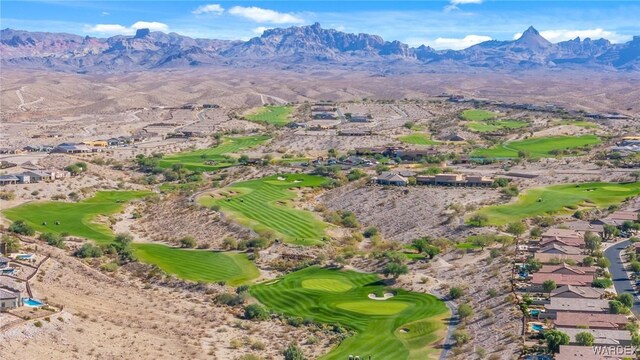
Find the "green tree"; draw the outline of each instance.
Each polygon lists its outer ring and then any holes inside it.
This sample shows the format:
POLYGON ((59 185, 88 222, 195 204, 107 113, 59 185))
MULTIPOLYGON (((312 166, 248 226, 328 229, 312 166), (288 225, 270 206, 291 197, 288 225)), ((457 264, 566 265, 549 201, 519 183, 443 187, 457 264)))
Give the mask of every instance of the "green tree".
POLYGON ((370 238, 375 235, 378 234, 378 229, 375 227, 368 227, 368 228, 364 230, 363 235, 366 238, 370 238))
POLYGON ((238 160, 238 163, 243 164, 247 164, 249 160, 249 159, 248 155, 244 154, 240 156, 238 160))
POLYGON ((593 257, 588 256, 584 258, 582 262, 584 266, 591 266, 593 265, 595 261, 593 257))
POLYGON ((506 231, 511 234, 515 236, 517 238, 523 234, 526 230, 526 225, 522 222, 512 222, 507 225, 507 227, 506 231))
POLYGON ((77 175, 82 172, 82 169, 78 166, 76 164, 72 164, 72 165, 67 166, 63 169, 69 172, 73 176, 77 175))
POLYGON ((186 248, 192 248, 196 247, 197 243, 195 239, 191 236, 184 236, 180 241, 181 247, 186 248))
POLYGON ((19 252, 21 245, 19 239, 13 236, 7 234, 2 236, 2 240, 1 242, 5 244, 5 250, 7 254, 12 253, 19 252))
POLYGON ((611 239, 619 235, 619 230, 616 226, 612 225, 605 224, 603 227, 604 229, 604 238, 607 239, 611 239))
POLYGON ((477 227, 483 227, 487 225, 489 221, 488 217, 486 215, 480 214, 475 214, 469 219, 468 223, 470 226, 477 227))
POLYGON ((630 308, 632 308, 634 304, 634 300, 633 296, 629 293, 622 293, 617 296, 617 300, 622 303, 625 307, 630 308))
POLYGON ((630 269, 634 272, 640 272, 640 261, 632 261, 630 264, 630 269))
POLYGON ((124 233, 117 233, 113 243, 109 245, 118 255, 120 263, 122 264, 130 262, 135 261, 135 257, 131 248, 130 244, 133 240, 133 238, 130 234, 124 233))
POLYGON ((247 319, 267 320, 269 317, 269 313, 267 309, 260 305, 256 304, 252 304, 247 306, 246 306, 244 310, 244 317, 247 319))
POLYGON ((383 270, 383 274, 386 276, 391 276, 395 279, 396 279, 401 275, 407 274, 408 273, 408 269, 407 265, 396 262, 389 262, 391 263, 387 263, 387 264, 383 270))
POLYGON ((43 233, 39 236, 41 240, 47 242, 48 245, 54 246, 59 248, 64 249, 65 245, 64 239, 60 234, 48 233, 43 233))
POLYGON ((526 266, 530 273, 531 272, 536 272, 540 270, 542 266, 542 265, 538 260, 533 258, 529 258, 526 262, 526 266))
POLYGON ((544 291, 545 292, 549 293, 549 296, 551 292, 557 288, 556 282, 552 280, 547 280, 543 282, 542 287, 544 291))
POLYGON ((9 231, 13 232, 14 233, 22 235, 31 236, 35 235, 35 229, 34 229, 28 224, 23 220, 18 220, 14 222, 9 226, 9 231))
POLYGON ((82 258, 97 258, 103 256, 103 252, 101 248, 98 246, 91 243, 85 243, 73 254, 76 256, 82 258))
POLYGON ((599 278, 594 280, 593 280, 591 285, 594 287, 598 288, 602 288, 605 289, 611 287, 613 284, 612 280, 604 278, 599 278))
POLYGON ((429 242, 427 238, 425 237, 421 237, 423 238, 418 238, 413 240, 412 243, 412 245, 418 252, 423 253, 429 244, 429 242))
POLYGON ((582 346, 593 346, 594 340, 595 340, 593 335, 589 332, 588 331, 584 331, 577 334, 576 334, 575 338, 577 343, 582 346))
POLYGON ((456 342, 456 346, 460 346, 467 343, 470 339, 470 337, 469 333, 465 330, 461 329, 456 329, 452 335, 453 338, 456 342))
POLYGON ((283 354, 284 356, 284 360, 306 360, 306 358, 302 350, 297 344, 293 343, 291 343, 284 352, 283 354))
POLYGON ((559 352, 560 345, 568 345, 570 341, 569 335, 563 332, 553 329, 555 330, 548 330, 544 332, 544 336, 546 340, 548 349, 551 352, 555 353, 559 352))
POLYGON ((464 292, 462 288, 458 287, 451 287, 449 291, 449 297, 452 299, 457 299, 463 296, 464 294, 464 292))
POLYGON ((597 260, 597 265, 602 268, 605 269, 609 267, 610 266, 610 262, 607 258, 603 257, 602 257, 597 260))
POLYGON ((458 308, 458 315, 463 319, 467 318, 473 315, 473 310, 471 306, 467 304, 461 304, 458 308))
POLYGON ((586 231, 584 235, 584 240, 586 249, 587 249, 592 253, 595 251, 600 249, 601 242, 602 240, 598 235, 593 233, 589 231, 586 231))
POLYGON ((617 300, 613 300, 609 301, 609 312, 613 314, 624 314, 628 312, 628 310, 624 305, 623 303, 617 300))

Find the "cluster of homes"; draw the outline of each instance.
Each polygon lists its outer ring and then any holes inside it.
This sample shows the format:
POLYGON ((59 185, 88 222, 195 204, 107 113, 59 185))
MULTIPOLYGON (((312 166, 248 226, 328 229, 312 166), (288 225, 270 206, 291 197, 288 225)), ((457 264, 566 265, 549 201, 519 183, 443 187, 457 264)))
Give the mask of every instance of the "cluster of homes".
MULTIPOLYGON (((22 296, 20 291, 8 286, 2 282, 0 282, 0 312, 11 310, 24 305, 22 296)), ((0 276, 4 275, 15 276, 16 274, 16 268, 10 263, 14 260, 0 255, 0 276)), ((15 254, 15 260, 31 262, 35 261, 35 254, 15 254)))
POLYGON ((149 134, 140 133, 130 136, 124 136, 116 137, 105 140, 89 140, 77 143, 66 142, 54 146, 50 145, 30 145, 20 148, 0 148, 0 154, 18 154, 30 152, 61 153, 83 153, 100 152, 106 148, 121 147, 128 146, 134 143, 141 142, 148 138, 149 134))
POLYGON ((417 175, 410 171, 403 171, 399 172, 385 172, 376 177, 371 180, 380 185, 405 186, 409 185, 409 178, 414 177, 416 185, 452 186, 455 187, 489 187, 494 183, 494 179, 486 176, 474 176, 461 174, 443 173, 431 176, 427 175, 417 175))
POLYGON ((631 346, 632 334, 625 326, 631 321, 626 315, 611 313, 609 303, 613 295, 601 288, 591 287, 594 281, 606 271, 583 262, 590 252, 586 249, 585 234, 589 232, 604 237, 606 225, 620 226, 626 221, 637 221, 639 211, 617 211, 602 219, 590 222, 586 221, 567 222, 547 230, 542 234, 539 240, 532 240, 526 245, 520 245, 518 250, 521 256, 522 264, 517 264, 519 271, 516 287, 519 291, 529 293, 546 293, 545 284, 555 283, 556 288, 545 297, 534 299, 528 310, 532 318, 527 327, 530 334, 542 333, 547 329, 553 328, 567 334, 570 339, 570 344, 561 348, 555 359, 601 359, 601 357, 593 357, 594 353, 591 346, 585 354, 584 346, 579 346, 576 336, 580 333, 588 332, 593 336, 595 346, 631 346), (532 257, 542 265, 538 271, 530 273, 525 265, 525 260, 532 257))
POLYGON ((71 175, 69 171, 51 169, 47 170, 37 169, 28 170, 18 173, 4 175, 0 175, 0 185, 24 184, 54 181, 69 178, 71 175))
POLYGON ((616 144, 616 146, 611 147, 611 151, 619 153, 623 156, 629 155, 640 152, 640 136, 629 136, 621 139, 621 141, 616 144))

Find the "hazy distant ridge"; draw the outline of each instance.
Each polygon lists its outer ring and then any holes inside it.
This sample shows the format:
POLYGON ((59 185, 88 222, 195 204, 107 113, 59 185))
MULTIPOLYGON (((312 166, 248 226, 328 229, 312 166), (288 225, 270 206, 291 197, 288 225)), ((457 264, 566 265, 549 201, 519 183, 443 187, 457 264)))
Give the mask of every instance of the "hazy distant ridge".
POLYGON ((511 41, 487 41, 462 50, 435 50, 428 46, 412 47, 398 41, 385 41, 378 35, 344 33, 333 29, 324 29, 317 23, 309 26, 266 30, 262 36, 253 38, 245 42, 207 39, 195 39, 174 33, 150 32, 146 29, 139 30, 135 36, 116 36, 104 39, 59 33, 49 33, 4 29, 0 35, 0 55, 3 66, 79 72, 106 72, 213 65, 245 67, 269 65, 279 68, 327 67, 336 65, 365 69, 388 69, 414 71, 449 69, 461 70, 479 68, 509 71, 527 69, 587 69, 601 71, 640 71, 640 35, 623 44, 613 44, 606 40, 577 39, 553 44, 544 38, 532 27, 526 30, 519 39, 511 41))

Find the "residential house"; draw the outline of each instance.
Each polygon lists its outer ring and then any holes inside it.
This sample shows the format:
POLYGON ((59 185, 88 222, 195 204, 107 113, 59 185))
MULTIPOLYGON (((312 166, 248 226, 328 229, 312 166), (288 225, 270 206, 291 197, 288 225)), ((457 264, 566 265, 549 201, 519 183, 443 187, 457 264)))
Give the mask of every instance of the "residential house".
POLYGON ((550 228, 542 234, 540 242, 540 247, 545 247, 551 244, 554 244, 566 246, 572 246, 582 248, 584 247, 584 234, 578 232, 574 230, 568 229, 550 228))
POLYGON ((357 123, 369 122, 371 119, 370 115, 362 114, 352 114, 350 118, 349 119, 350 122, 359 122, 357 123))
POLYGON ((88 153, 92 151, 87 145, 83 144, 65 143, 64 143, 57 145, 52 151, 52 152, 61 153, 88 153))
POLYGON ((27 184, 31 182, 31 176, 27 173, 20 173, 15 175, 19 180, 19 182, 23 184, 27 184))
POLYGON ((625 325, 630 321, 625 315, 619 314, 591 313, 582 313, 558 312, 554 321, 555 327, 581 328, 598 329, 625 329, 625 325))
POLYGON ((0 288, 0 312, 9 310, 14 309, 18 307, 23 305, 21 296, 20 292, 5 288, 0 288))
POLYGON ((466 141, 466 139, 458 134, 454 134, 447 139, 448 141, 457 142, 466 141))
POLYGON ((580 286, 566 285, 557 288, 551 292, 551 297, 564 298, 571 298, 594 299, 599 299, 603 297, 605 292, 604 289, 596 288, 585 286, 580 286))
POLYGON ((559 227, 565 228, 579 232, 584 233, 588 231, 600 235, 598 236, 603 236, 604 232, 604 228, 602 224, 598 224, 594 222, 590 222, 581 220, 577 221, 574 221, 562 223, 559 227))
POLYGON ((558 327, 556 329, 569 335, 570 339, 570 344, 577 344, 576 335, 582 332, 588 332, 592 334, 594 338, 593 345, 605 345, 626 346, 631 345, 631 341, 632 337, 630 331, 626 330, 608 329, 593 329, 558 327))
POLYGON ((30 180, 30 182, 35 183, 43 181, 49 181, 53 180, 53 177, 51 172, 43 170, 30 170, 32 171, 27 171, 23 173, 22 174, 26 176, 29 176, 30 180))
POLYGON ((587 286, 591 284, 595 277, 594 274, 575 274, 553 273, 542 273, 538 272, 533 274, 532 275, 531 282, 537 289, 541 289, 542 285, 545 281, 551 280, 555 282, 557 286, 569 285, 582 286, 587 286))
POLYGON ((581 263, 586 256, 582 254, 583 250, 577 247, 561 245, 556 242, 554 242, 540 249, 534 254, 534 258, 542 263, 547 263, 571 260, 577 263, 581 263))
POLYGON ((558 312, 587 313, 609 313, 609 300, 603 299, 581 298, 568 298, 555 296, 551 298, 550 303, 544 305, 545 309, 544 317, 555 318, 558 312))
POLYGON ((0 185, 7 185, 16 184, 20 182, 19 178, 14 175, 0 175, 0 185))
POLYGON ((408 186, 408 179, 396 173, 390 172, 385 172, 378 176, 372 179, 377 183, 381 185, 408 186))
POLYGON ((559 265, 546 265, 542 266, 538 273, 552 273, 556 274, 577 275, 595 275, 596 271, 595 267, 583 267, 571 266, 563 263, 559 265))
POLYGON ((460 186, 483 187, 491 186, 493 183, 493 179, 485 176, 468 176, 461 174, 448 174, 443 173, 433 176, 416 176, 416 184, 446 186, 460 186))
POLYGON ((403 160, 418 160, 426 156, 431 156, 438 155, 438 151, 431 149, 397 149, 394 155, 399 158, 403 160))
POLYGON ((346 136, 363 136, 372 135, 372 131, 371 130, 357 129, 345 129, 339 131, 339 135, 346 136))
POLYGON ((0 257, 0 269, 3 269, 8 267, 9 265, 10 259, 5 257, 0 257))

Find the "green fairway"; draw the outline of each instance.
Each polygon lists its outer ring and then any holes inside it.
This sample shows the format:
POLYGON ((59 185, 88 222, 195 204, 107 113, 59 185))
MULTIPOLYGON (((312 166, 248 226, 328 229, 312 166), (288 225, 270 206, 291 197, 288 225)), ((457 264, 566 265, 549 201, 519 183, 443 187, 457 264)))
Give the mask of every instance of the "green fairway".
POLYGON ((237 183, 216 192, 203 194, 196 199, 200 204, 208 207, 217 204, 224 213, 244 225, 259 233, 272 230, 281 239, 287 242, 303 245, 314 245, 321 244, 326 224, 312 213, 307 211, 292 208, 288 201, 296 198, 296 193, 290 189, 306 187, 319 187, 328 180, 324 177, 302 174, 278 175, 237 183))
POLYGON ((430 135, 422 133, 414 133, 409 135, 399 137, 398 139, 402 142, 409 144, 420 145, 435 145, 441 142, 431 139, 430 135))
POLYGON ((289 117, 293 110, 293 106, 286 105, 288 106, 263 106, 253 113, 245 116, 246 119, 251 121, 268 124, 274 125, 280 127, 285 125, 292 121, 289 117))
POLYGON ((253 280, 259 276, 258 270, 245 254, 234 252, 216 252, 208 250, 180 249, 160 244, 142 243, 134 243, 133 247, 137 258, 143 262, 156 265, 162 270, 179 278, 199 282, 213 282, 224 281, 234 286, 253 280))
POLYGON ((316 278, 309 279, 303 280, 301 284, 303 288, 313 290, 333 292, 344 292, 349 290, 353 287, 350 283, 336 279, 316 278))
POLYGON ((122 210, 124 203, 136 198, 140 198, 152 194, 147 191, 99 191, 92 197, 76 203, 57 201, 44 201, 30 202, 17 207, 4 210, 3 214, 12 221, 23 220, 40 232, 67 233, 71 235, 94 240, 99 243, 110 243, 115 236, 106 223, 98 223, 94 220, 99 216, 108 216, 122 210))
POLYGON ((175 164, 182 164, 188 169, 194 171, 212 171, 231 166, 236 162, 230 159, 229 155, 237 152, 255 147, 271 138, 267 135, 257 135, 255 136, 233 137, 227 137, 223 138, 221 144, 213 148, 202 149, 198 150, 177 153, 164 156, 159 162, 159 166, 163 168, 170 168, 175 164))
POLYGON ((531 189, 521 194, 514 203, 483 208, 477 213, 486 215, 489 219, 490 224, 501 225, 539 215, 555 214, 560 215, 573 213, 580 207, 604 207, 614 204, 618 204, 627 198, 640 195, 640 182, 633 183, 595 183, 567 184, 531 189))
POLYGON ((494 121, 484 121, 472 122, 467 124, 467 128, 472 131, 479 132, 497 132, 503 130, 508 130, 519 129, 528 126, 528 123, 524 121, 512 120, 496 120, 494 121))
POLYGON ((470 109, 462 111, 462 118, 468 121, 483 121, 491 119, 494 119, 497 115, 497 114, 490 111, 477 109, 470 109))
POLYGON ((283 276, 278 282, 254 285, 249 292, 271 310, 293 316, 312 319, 317 322, 341 325, 354 330, 357 334, 342 341, 337 347, 321 358, 343 360, 352 354, 366 360, 369 356, 373 359, 429 359, 428 354, 435 353, 433 346, 442 336, 445 325, 443 320, 449 312, 445 304, 434 296, 406 291, 401 289, 387 289, 375 274, 312 267, 283 276), (394 292, 395 296, 386 300, 374 300, 367 298, 370 293, 394 292), (320 279, 320 283, 328 285, 326 291, 307 288, 305 284, 314 279, 320 279), (343 286, 346 282, 351 288, 345 292, 343 286), (334 288, 330 284, 329 279, 333 279, 334 288))
POLYGON ((597 136, 593 135, 585 135, 581 136, 559 136, 531 138, 523 140, 510 142, 485 149, 478 149, 472 152, 470 156, 477 158, 517 158, 520 151, 526 152, 530 158, 534 158, 551 157, 555 156, 554 152, 576 149, 584 146, 595 145, 601 142, 597 136))

